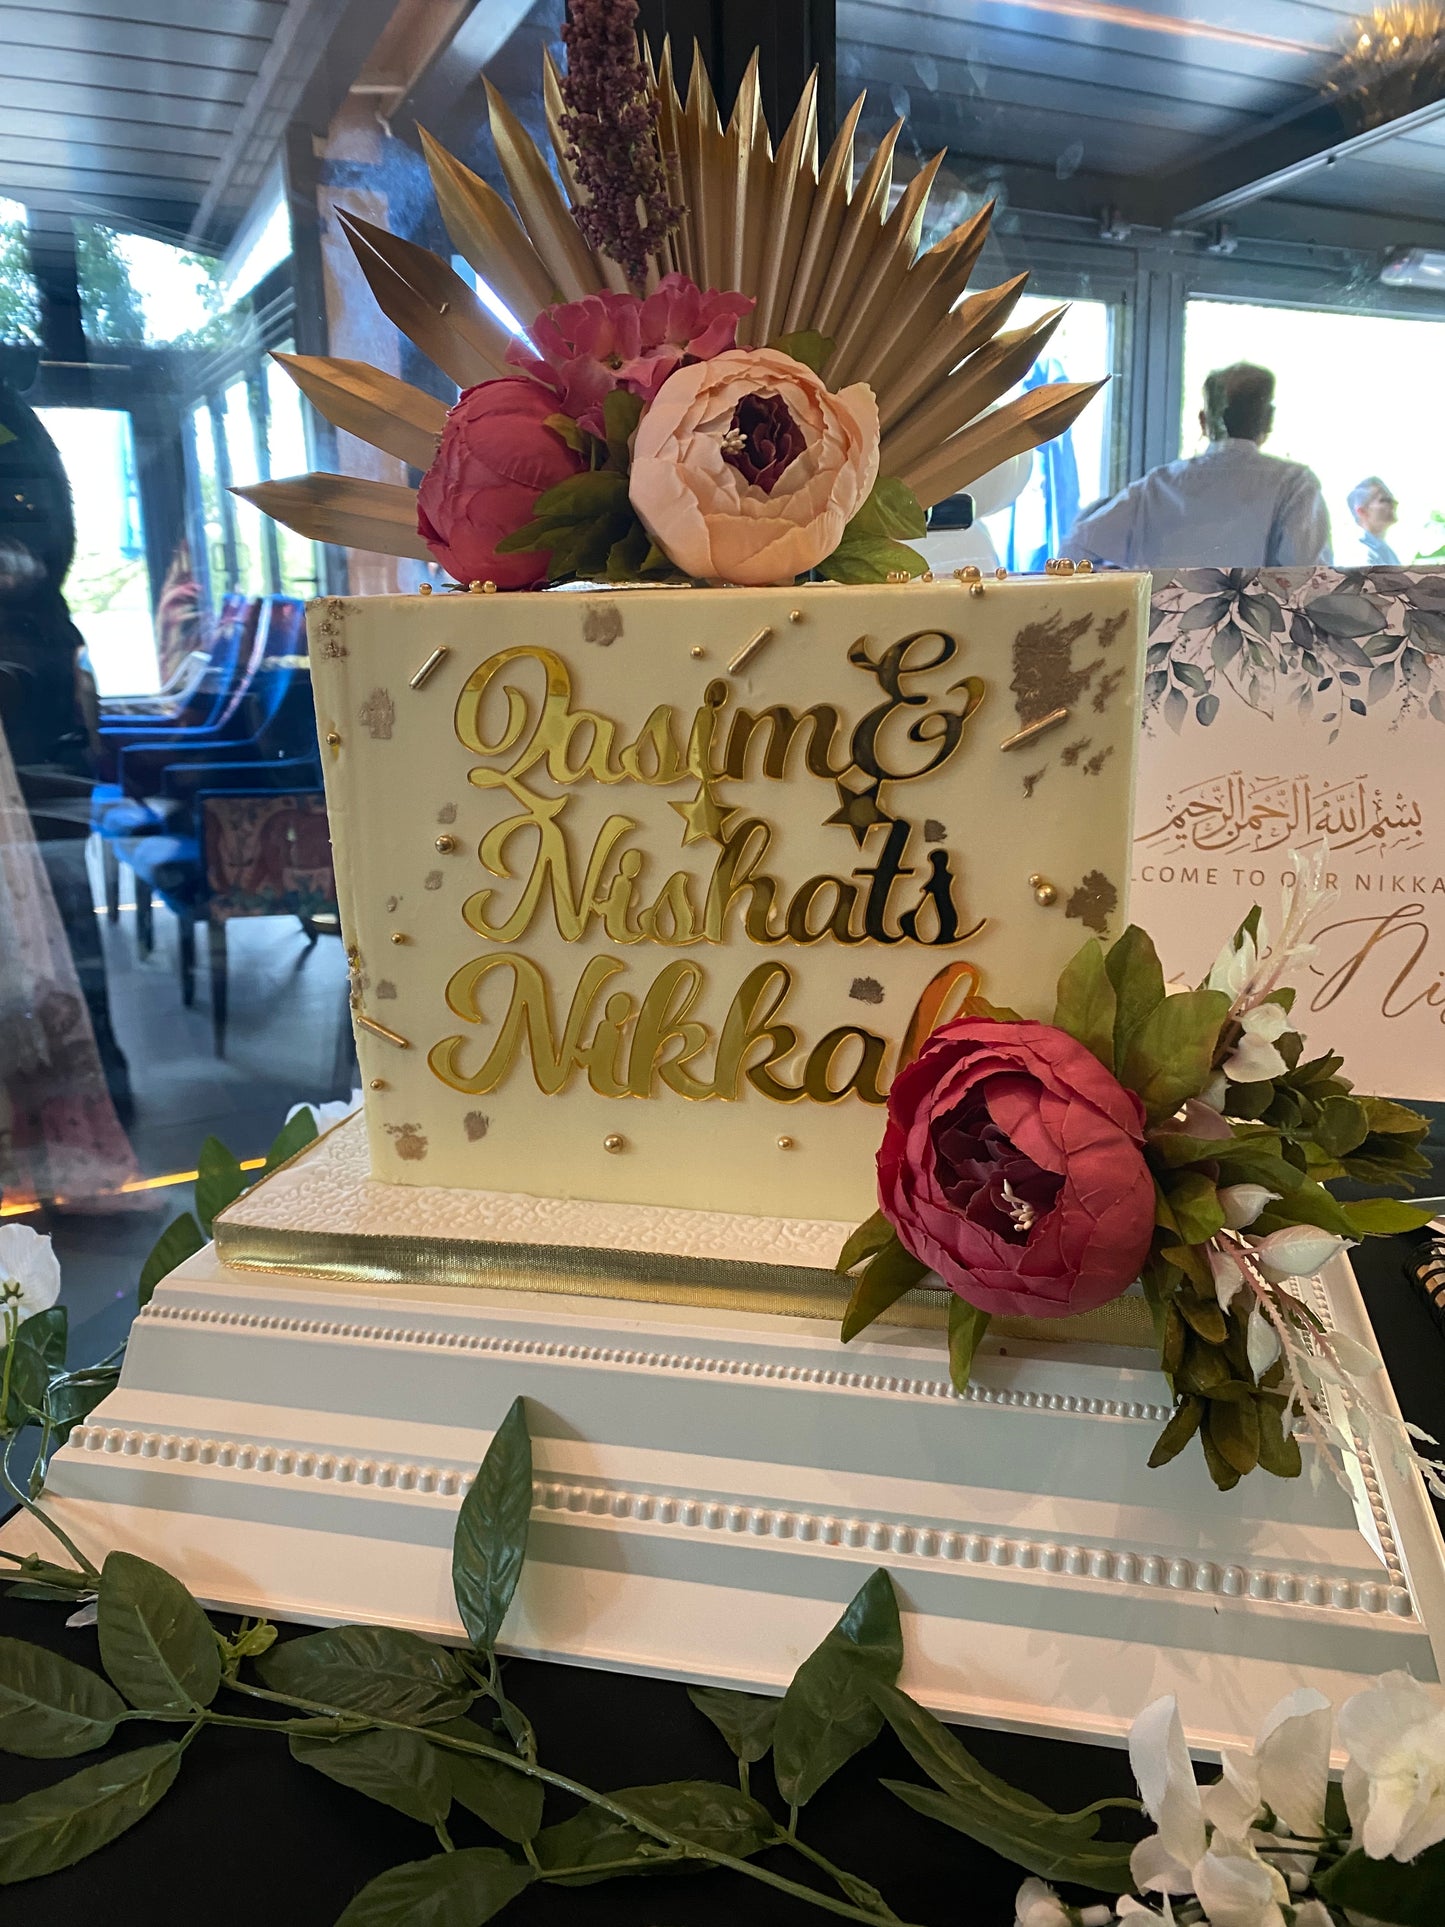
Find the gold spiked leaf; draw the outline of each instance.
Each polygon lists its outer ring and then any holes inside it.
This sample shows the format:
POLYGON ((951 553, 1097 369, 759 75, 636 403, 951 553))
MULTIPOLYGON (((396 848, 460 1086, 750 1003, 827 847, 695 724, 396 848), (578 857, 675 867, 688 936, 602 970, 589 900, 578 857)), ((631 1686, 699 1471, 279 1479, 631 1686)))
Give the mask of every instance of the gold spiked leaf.
POLYGON ((236 488, 232 491, 303 536, 319 542, 430 561, 430 553, 416 529, 416 492, 399 486, 326 473, 314 473, 236 488))
POLYGON ((1105 384, 1101 381, 1053 384, 1031 390, 976 420, 901 477, 926 508, 963 489, 1001 463, 1064 432, 1105 384))
POLYGON ((438 144, 423 128, 418 129, 442 219, 458 251, 526 327, 555 297, 552 279, 511 209, 494 189, 438 144))
POLYGON ((273 356, 322 415, 334 425, 422 470, 430 467, 446 417, 446 405, 429 394, 363 362, 338 358, 301 356, 276 351, 273 356))
POLYGON ((510 373, 504 356, 511 338, 454 271, 435 254, 342 210, 338 217, 379 306, 403 333, 462 389, 510 373))
POLYGON ((1048 313, 1035 324, 999 335, 976 350, 950 380, 938 389, 883 438, 879 463, 884 473, 901 473, 976 417, 1029 372, 1066 312, 1062 306, 1048 313))
POLYGON ((1029 277, 1026 270, 1012 280, 967 298, 928 330, 927 337, 920 339, 911 326, 901 333, 888 361, 887 410, 880 415, 885 433, 970 354, 991 337, 1011 313, 1029 277))
POLYGON ((575 301, 606 286, 592 251, 581 236, 564 198, 536 146, 497 90, 484 78, 491 130, 499 161, 523 227, 556 286, 556 299, 575 301))

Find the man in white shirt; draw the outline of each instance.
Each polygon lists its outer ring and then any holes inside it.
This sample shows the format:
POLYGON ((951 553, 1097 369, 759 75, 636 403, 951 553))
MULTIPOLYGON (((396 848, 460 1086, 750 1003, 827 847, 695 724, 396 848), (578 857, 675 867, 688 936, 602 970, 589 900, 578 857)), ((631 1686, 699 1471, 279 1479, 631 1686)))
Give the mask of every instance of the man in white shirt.
POLYGON ((1358 529, 1340 560, 1343 566, 1385 567, 1399 566, 1400 558, 1386 539, 1389 530, 1398 519, 1398 503, 1379 476, 1369 476, 1349 491, 1347 502, 1358 529))
POLYGON ((1260 447, 1273 426, 1275 378, 1271 370, 1239 362, 1207 376, 1199 425, 1211 440, 1201 455, 1158 467, 1079 518, 1062 551, 1065 557, 1124 568, 1162 571, 1178 567, 1257 568, 1263 566, 1310 565, 1331 560, 1329 516, 1319 481, 1306 466, 1263 454, 1260 447))

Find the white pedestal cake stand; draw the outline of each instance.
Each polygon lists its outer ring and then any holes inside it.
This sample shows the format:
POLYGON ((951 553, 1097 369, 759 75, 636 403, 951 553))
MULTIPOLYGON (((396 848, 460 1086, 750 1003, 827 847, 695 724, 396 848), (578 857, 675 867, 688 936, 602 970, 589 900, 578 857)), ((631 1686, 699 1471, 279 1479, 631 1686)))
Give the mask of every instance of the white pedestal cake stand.
MULTIPOLYGON (((1123 1347, 991 1340, 965 1399, 950 1390, 941 1333, 892 1325, 842 1347, 835 1322, 811 1316, 539 1291, 339 1280, 229 1269, 209 1247, 168 1278, 135 1325, 120 1386, 52 1462, 48 1503, 90 1557, 120 1545, 164 1564, 210 1605, 310 1622, 374 1621, 459 1637, 449 1589, 450 1542, 459 1498, 512 1398, 525 1394, 537 1468, 530 1554, 504 1643, 527 1655, 754 1689, 780 1690, 873 1566, 893 1574, 905 1610, 905 1687, 944 1716, 1071 1737, 1118 1740, 1151 1697, 1172 1690, 1202 1752, 1248 1742, 1268 1707, 1301 1683, 1338 1698, 1394 1667, 1435 1681, 1445 1629, 1445 1551, 1417 1475, 1367 1456, 1353 1503, 1329 1475, 1283 1483, 1259 1472, 1220 1495, 1193 1449, 1159 1472, 1145 1464, 1166 1412, 1166 1384, 1145 1353, 1123 1347)), ((1313 1294, 1319 1312, 1360 1342, 1374 1343, 1351 1270, 1342 1259, 1313 1294)), ((14 1519, 2 1537, 8 1547, 54 1551, 30 1519, 14 1519)))

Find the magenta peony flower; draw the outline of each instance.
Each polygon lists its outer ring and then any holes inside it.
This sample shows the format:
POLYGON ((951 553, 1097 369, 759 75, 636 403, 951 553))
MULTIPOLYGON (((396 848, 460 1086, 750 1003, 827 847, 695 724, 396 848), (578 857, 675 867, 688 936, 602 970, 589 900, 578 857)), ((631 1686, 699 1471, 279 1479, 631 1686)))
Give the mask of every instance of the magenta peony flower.
POLYGON ((1144 1108, 1086 1048, 1060 1029, 1040 1023, 964 1018, 935 1030, 916 1061, 897 1076, 889 1097, 887 1127, 878 1158, 880 1207, 906 1248, 961 1297, 989 1314, 1046 1318, 1087 1311, 1118 1296, 1137 1278, 1150 1246, 1155 1214, 1154 1184, 1142 1154, 1144 1108))
POLYGON ((556 398, 554 407, 600 438, 604 432, 602 404, 607 393, 621 386, 650 404, 664 380, 683 362, 708 359, 735 346, 737 322, 755 306, 751 297, 717 290, 700 291, 687 276, 677 272, 664 277, 652 294, 645 297, 606 291, 543 311, 531 327, 531 344, 517 340, 508 349, 508 360, 550 389, 556 398))
POLYGON ((544 420, 558 411, 554 395, 533 381, 501 378, 466 389, 448 415, 436 458, 422 481, 418 496, 418 531, 438 561, 458 581, 494 580, 503 589, 530 588, 545 579, 549 559, 544 552, 497 555, 495 545, 531 520, 538 495, 582 469, 586 464, 544 420))

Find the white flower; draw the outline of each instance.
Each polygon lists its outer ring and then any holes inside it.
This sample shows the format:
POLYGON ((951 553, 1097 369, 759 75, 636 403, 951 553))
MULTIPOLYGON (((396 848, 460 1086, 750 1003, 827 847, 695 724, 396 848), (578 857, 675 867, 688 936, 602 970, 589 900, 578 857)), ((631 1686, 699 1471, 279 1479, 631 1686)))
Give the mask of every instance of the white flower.
POLYGON ((1403 1672, 1392 1672, 1346 1702, 1339 1714, 1339 1735, 1351 1759, 1343 1780, 1346 1803, 1359 1843, 1370 1858, 1409 1861, 1445 1837, 1445 1703, 1403 1672))
POLYGON ((1227 1311, 1245 1282, 1240 1260, 1231 1249, 1212 1243, 1205 1249, 1220 1307, 1227 1311))
POLYGON ((1202 1856, 1194 1870, 1194 1890, 1212 1927, 1286 1927, 1281 1904, 1289 1900, 1288 1887, 1279 1872, 1261 1860, 1247 1841, 1216 1833, 1208 1851, 1202 1856))
POLYGON ((1029 1878, 1023 1882, 1016 1897, 1015 1927, 1074 1927, 1070 1913, 1053 1889, 1039 1878, 1029 1878))
POLYGON ((359 1089, 353 1089, 349 1100, 338 1100, 333 1102, 296 1104, 290 1108, 284 1121, 288 1123, 300 1112, 308 1110, 312 1113, 318 1136, 323 1134, 360 1109, 363 1102, 363 1092, 359 1089))
POLYGON ((1175 1698, 1170 1694, 1153 1702, 1141 1712, 1131 1727, 1128 1744, 1130 1761, 1145 1809, 1160 1830, 1137 1844, 1131 1857, 1131 1870, 1136 1886, 1145 1891, 1185 1894, 1194 1891, 1191 1870, 1204 1853, 1206 1840, 1203 1812, 1175 1698))
POLYGON ((1294 1927, 1334 1927, 1333 1917, 1323 1902, 1317 1899, 1310 1899, 1296 1909, 1294 1927))
POLYGON ((1221 1835, 1244 1840, 1268 1807, 1291 1834, 1308 1840, 1318 1837, 1323 1824, 1330 1755, 1332 1716, 1329 1700, 1313 1689, 1301 1688, 1284 1698, 1266 1715, 1249 1755, 1225 1754, 1223 1778, 1200 1794, 1206 1821, 1221 1835))
POLYGON ((1246 1012, 1240 1019, 1242 1034, 1234 1050, 1221 1067, 1226 1078, 1237 1082, 1258 1081, 1283 1076, 1289 1067, 1275 1045, 1277 1040, 1289 1027, 1289 1015, 1279 1004, 1265 1002, 1246 1012))
POLYGON ((1293 1277, 1312 1276, 1348 1247, 1349 1241, 1310 1225, 1301 1224, 1285 1227, 1251 1242, 1252 1254, 1269 1282, 1279 1283, 1293 1277))
MULTIPOLYGON (((1246 933, 1241 937, 1237 946, 1232 939, 1220 952, 1207 978, 1207 988, 1227 993, 1233 1002, 1237 1001, 1248 986, 1258 967, 1260 947, 1253 936, 1246 933)), ((1265 934, 1261 923, 1261 939, 1265 934)))
POLYGON ((1250 1313, 1246 1333, 1246 1344, 1248 1364, 1258 1382, 1279 1357, 1282 1347, 1278 1332, 1260 1304, 1256 1303, 1250 1313))
POLYGON ((0 1322, 0 1342, 4 1339, 7 1314, 18 1324, 54 1305, 60 1294, 61 1272, 49 1236, 39 1234, 29 1227, 13 1224, 0 1226, 0 1322))
POLYGON ((1279 1200, 1280 1195, 1259 1184, 1241 1183, 1220 1188, 1218 1192, 1219 1204, 1224 1211, 1227 1229, 1241 1230, 1253 1224, 1268 1203, 1279 1200))

